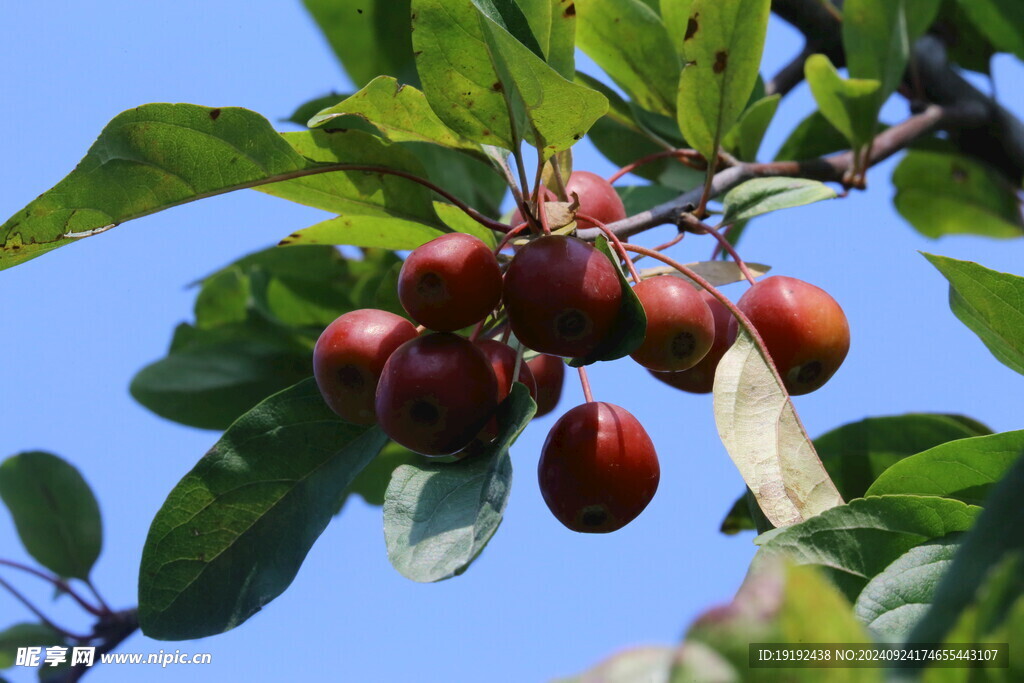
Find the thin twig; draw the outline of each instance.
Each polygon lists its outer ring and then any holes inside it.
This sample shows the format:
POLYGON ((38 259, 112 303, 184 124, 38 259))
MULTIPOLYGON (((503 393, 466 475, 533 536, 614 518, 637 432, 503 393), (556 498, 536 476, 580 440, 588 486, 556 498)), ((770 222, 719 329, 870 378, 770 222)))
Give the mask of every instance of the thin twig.
MULTIPOLYGON (((31 567, 10 560, 0 559, 0 565, 28 573, 49 583, 72 598, 84 609, 91 614, 98 617, 110 612, 100 597, 96 596, 102 607, 97 607, 86 600, 64 580, 31 567)), ((85 583, 92 590, 91 584, 85 583)))
POLYGON ((39 619, 41 623, 66 639, 81 642, 88 642, 92 637, 73 633, 57 625, 48 618, 30 601, 5 580, 0 577, 0 586, 7 590, 16 599, 20 602, 39 619))
POLYGON ((588 376, 584 366, 579 366, 578 371, 586 403, 592 403, 594 401, 588 376))

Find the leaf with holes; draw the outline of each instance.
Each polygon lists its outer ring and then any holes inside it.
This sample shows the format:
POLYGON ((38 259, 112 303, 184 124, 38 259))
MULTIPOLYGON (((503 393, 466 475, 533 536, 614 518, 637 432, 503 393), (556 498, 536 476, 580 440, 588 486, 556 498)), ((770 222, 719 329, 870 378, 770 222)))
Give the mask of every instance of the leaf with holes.
POLYGON ((9 458, 0 465, 0 498, 10 510, 23 546, 36 561, 59 576, 87 580, 100 552, 102 544, 102 523, 97 502, 90 488, 76 468, 57 456, 46 452, 26 452, 9 458))
POLYGON ((741 327, 735 343, 722 358, 716 371, 713 391, 715 419, 723 444, 769 521, 777 528, 796 524, 844 503, 823 467, 778 376, 747 330, 741 327))
POLYGON ((311 378, 266 399, 235 422, 172 491, 153 520, 143 551, 139 579, 139 621, 146 636, 163 640, 183 640, 217 634, 238 626, 283 592, 293 580, 306 555, 333 516, 343 492, 388 440, 378 428, 359 427, 342 422, 326 405, 311 378))
POLYGON ((721 139, 734 125, 745 108, 757 81, 770 11, 770 0, 694 0, 691 6, 683 46, 684 66, 679 83, 676 102, 679 128, 688 142, 708 159, 715 158, 721 139))
POLYGON ((385 494, 384 507, 384 527, 388 556, 393 566, 406 577, 418 582, 435 582, 461 574, 482 551, 499 526, 511 487, 512 467, 508 450, 536 412, 536 406, 524 384, 516 382, 508 398, 498 407, 499 434, 496 440, 481 450, 453 463, 421 462, 402 465, 395 470, 385 494))

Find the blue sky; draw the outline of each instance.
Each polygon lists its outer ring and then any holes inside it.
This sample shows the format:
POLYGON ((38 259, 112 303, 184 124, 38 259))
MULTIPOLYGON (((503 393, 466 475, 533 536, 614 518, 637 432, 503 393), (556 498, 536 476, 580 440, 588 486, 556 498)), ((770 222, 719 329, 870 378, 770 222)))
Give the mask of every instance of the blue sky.
MULTIPOLYGON (((318 541, 289 591, 242 626, 227 634, 194 642, 162 643, 136 635, 119 649, 126 652, 210 652, 213 665, 161 672, 161 680, 299 680, 538 681, 573 673, 630 644, 673 643, 700 610, 731 598, 754 551, 749 536, 719 536, 718 523, 743 485, 716 436, 709 397, 684 395, 655 382, 628 360, 596 367, 590 376, 596 398, 620 404, 642 419, 657 447, 663 465, 660 491, 644 515, 616 534, 591 536, 569 533, 549 514, 536 487, 536 458, 555 414, 534 422, 514 448, 515 485, 503 525, 483 555, 464 576, 431 586, 403 579, 386 561, 379 509, 353 501, 318 541)), ((0 398, 0 457, 30 449, 50 450, 75 463, 96 491, 105 519, 105 548, 95 571, 95 583, 115 606, 135 605, 138 562, 150 521, 172 487, 219 436, 166 422, 134 403, 126 389, 135 371, 164 354, 174 325, 190 318, 194 293, 186 284, 321 217, 321 213, 251 191, 177 207, 61 249, 0 275, 0 353, 4 366, 0 398)), ((344 76, 298 0, 258 12, 252 3, 144 3, 112 0, 102 3, 5 3, 0 11, 0 130, 0 213, 8 216, 70 172, 109 118, 137 104, 165 101, 252 108, 276 122, 311 97, 348 88, 344 76)), ((853 331, 847 363, 824 389, 795 403, 811 435, 868 416, 924 411, 965 413, 1001 431, 1020 428, 1024 385, 948 312, 944 280, 916 251, 934 252, 1021 274, 1024 244, 959 237, 933 242, 918 236, 892 211, 891 161, 872 172, 869 192, 763 218, 752 224, 740 249, 745 257, 826 288, 845 308, 853 331)), ((793 124, 813 108, 803 86, 785 101, 763 149, 772 154, 793 124)), ((4 572, 62 623, 81 631, 87 624, 65 600, 51 604, 46 587, 4 572)), ((800 48, 793 31, 776 21, 771 29, 764 71, 770 75, 800 48)), ((999 93, 1015 93, 1024 87, 1024 68, 1006 57, 994 64, 999 93)), ((0 557, 28 562, 6 512, 0 512, 0 557)), ((104 681, 156 680, 158 674, 115 665, 88 675, 104 681)), ((672 253, 683 262, 707 258, 712 245, 691 235, 672 253)), ((0 592, 0 629, 30 616, 8 596, 0 592)), ((574 165, 607 175, 613 168, 582 145, 574 165)), ((560 413, 583 400, 577 383, 569 380, 560 413)), ((893 101, 885 112, 893 121, 906 115, 905 104, 893 101)), ((652 245, 669 233, 666 228, 641 240, 652 245)), ((10 676, 14 682, 33 680, 24 669, 10 676)), ((1020 99, 1006 103, 1024 115, 1020 99)))

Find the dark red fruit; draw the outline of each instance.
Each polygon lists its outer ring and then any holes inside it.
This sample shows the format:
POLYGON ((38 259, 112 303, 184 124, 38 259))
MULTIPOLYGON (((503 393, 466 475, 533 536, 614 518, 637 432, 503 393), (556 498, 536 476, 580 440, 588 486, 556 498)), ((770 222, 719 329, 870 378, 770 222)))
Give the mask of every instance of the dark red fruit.
MULTIPOLYGON (((799 279, 782 276, 773 276, 754 284, 739 300, 736 305, 749 319, 761 336, 782 378, 787 391, 792 395, 808 394, 824 385, 838 369, 848 353, 850 342, 850 332, 846 316, 837 302, 825 291, 799 279)), ((729 326, 731 335, 734 339, 738 325, 734 319, 729 326)))
POLYGON ((633 288, 643 307, 647 318, 647 323, 644 343, 630 355, 636 362, 651 370, 664 372, 685 370, 694 367, 707 353, 713 344, 715 336, 714 317, 698 290, 680 278, 669 276, 658 276, 642 281, 633 288))
POLYGON ((313 357, 314 375, 320 391, 327 405, 343 419, 354 424, 368 425, 376 423, 374 407, 376 389, 383 369, 389 357, 398 347, 417 336, 416 328, 406 319, 386 311, 374 309, 361 309, 344 314, 329 325, 320 336, 315 346, 313 357))
MULTIPOLYGON (((496 340, 488 339, 477 340, 476 344, 481 350, 490 362, 498 384, 497 399, 500 404, 510 393, 514 376, 517 352, 508 345, 496 340)), ((522 362, 520 366, 518 381, 526 385, 530 392, 531 397, 537 400, 538 387, 533 373, 528 363, 522 362)))
MULTIPOLYGON (((512 387, 517 355, 516 351, 506 344, 495 340, 486 339, 475 342, 491 364, 497 383, 497 400, 499 404, 508 397, 512 387)), ((527 363, 523 362, 520 366, 518 381, 526 385, 532 398, 536 401, 538 389, 533 373, 527 363)), ((480 440, 487 442, 491 441, 498 435, 498 422, 493 416, 479 436, 480 440)))
MULTIPOLYGON (((587 214, 606 224, 626 218, 626 212, 622 200, 611 184, 599 175, 585 171, 572 172, 566 185, 566 189, 570 197, 576 193, 580 201, 579 213, 587 214)), ((579 228, 597 227, 590 222, 581 220, 577 222, 579 228)))
POLYGON ((701 297, 711 311, 714 321, 714 341, 709 351, 696 365, 687 370, 675 372, 651 372, 652 376, 670 386, 692 393, 703 394, 710 393, 713 389, 715 372, 722 357, 730 346, 729 327, 732 315, 724 305, 706 291, 701 291, 701 297))
POLYGON ((506 272, 504 287, 504 300, 512 330, 523 344, 539 352, 560 356, 585 356, 595 349, 611 330, 621 304, 622 288, 614 266, 606 256, 589 244, 575 238, 563 236, 546 236, 533 240, 516 253, 506 272))
POLYGON ((659 484, 660 468, 654 446, 641 424, 625 409, 609 403, 591 402, 575 407, 558 420, 549 434, 543 448, 538 468, 540 490, 550 510, 569 529, 580 532, 601 533, 617 530, 636 518, 653 498, 659 484))
POLYGON ((404 308, 414 320, 428 328, 439 331, 454 331, 476 323, 486 317, 500 302, 502 286, 501 274, 496 258, 490 248, 479 238, 463 233, 450 233, 437 238, 415 249, 405 261, 399 275, 398 296, 404 308))
POLYGON ((472 441, 496 410, 498 393, 497 382, 490 363, 478 347, 464 338, 450 333, 438 333, 422 336, 405 343, 392 354, 383 370, 377 391, 375 406, 380 426, 390 438, 413 451, 426 455, 447 455, 457 452, 472 441))
MULTIPOLYGON (((627 218, 623 202, 611 184, 599 175, 585 171, 576 171, 571 174, 566 186, 567 193, 571 201, 574 192, 578 197, 580 202, 578 212, 592 217, 606 224, 627 218)), ((515 226, 523 222, 522 214, 517 208, 511 219, 511 224, 515 226)), ((597 227, 589 221, 579 220, 576 226, 581 229, 597 227)), ((544 195, 548 201, 557 201, 556 194, 545 188, 544 195)))
POLYGON ((543 416, 553 411, 560 399, 565 375, 565 364, 562 359, 551 355, 541 354, 527 362, 537 383, 537 412, 535 417, 543 416))

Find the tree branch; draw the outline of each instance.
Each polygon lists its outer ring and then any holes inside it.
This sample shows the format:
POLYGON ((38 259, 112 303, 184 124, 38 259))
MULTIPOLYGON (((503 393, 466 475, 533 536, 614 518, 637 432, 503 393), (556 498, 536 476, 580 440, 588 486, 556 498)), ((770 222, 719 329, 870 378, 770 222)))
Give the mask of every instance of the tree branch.
MULTIPOLYGON (((741 163, 717 173, 712 180, 708 197, 717 197, 749 179, 761 177, 797 177, 829 182, 845 182, 854 166, 854 156, 852 150, 838 154, 804 161, 782 161, 766 163, 741 163)), ((878 164, 934 130, 950 126, 977 123, 977 117, 986 114, 972 107, 964 109, 930 105, 922 112, 886 130, 875 138, 868 161, 868 167, 878 164)), ((700 187, 690 191, 673 200, 607 226, 620 238, 626 238, 662 224, 680 224, 682 216, 696 210, 704 188, 700 187)), ((602 231, 588 228, 577 233, 581 239, 594 240, 602 231)))

